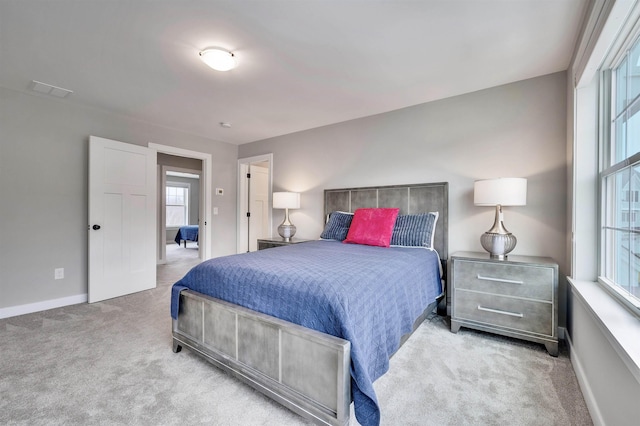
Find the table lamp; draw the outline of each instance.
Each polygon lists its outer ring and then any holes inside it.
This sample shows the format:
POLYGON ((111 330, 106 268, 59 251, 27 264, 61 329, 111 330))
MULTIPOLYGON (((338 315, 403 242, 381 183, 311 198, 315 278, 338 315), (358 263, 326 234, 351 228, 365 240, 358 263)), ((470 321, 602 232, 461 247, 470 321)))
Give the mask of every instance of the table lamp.
POLYGON ((481 237, 481 244, 484 249, 490 253, 490 257, 495 259, 504 260, 507 258, 507 254, 515 248, 517 241, 516 237, 504 227, 502 206, 526 206, 527 184, 526 178, 499 178, 497 179, 478 180, 474 184, 474 204, 480 206, 495 206, 496 210, 494 223, 490 230, 484 233, 481 237))
POLYGON ((273 192, 273 209, 285 209, 285 217, 283 222, 278 227, 278 233, 283 239, 285 241, 289 242, 296 232, 296 227, 290 222, 288 210, 291 209, 296 209, 300 208, 300 194, 293 192, 273 192))

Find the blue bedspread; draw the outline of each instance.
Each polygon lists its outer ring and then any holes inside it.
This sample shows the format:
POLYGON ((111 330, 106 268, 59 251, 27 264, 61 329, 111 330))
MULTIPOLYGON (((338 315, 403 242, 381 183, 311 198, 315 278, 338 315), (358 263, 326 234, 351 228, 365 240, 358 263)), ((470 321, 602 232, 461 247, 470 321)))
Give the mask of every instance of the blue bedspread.
POLYGON ((389 358, 399 347, 401 336, 411 331, 413 322, 441 292, 439 259, 436 252, 427 249, 399 247, 383 248, 319 240, 249 253, 211 259, 195 267, 182 279, 175 284, 172 293, 171 316, 177 319, 180 290, 186 288, 351 341, 351 361, 352 393, 357 420, 364 426, 380 424, 380 412, 372 383, 389 369, 389 358))
POLYGON ((175 242, 180 246, 181 241, 186 240, 198 242, 199 230, 199 225, 189 225, 180 227, 177 233, 175 238, 175 242))

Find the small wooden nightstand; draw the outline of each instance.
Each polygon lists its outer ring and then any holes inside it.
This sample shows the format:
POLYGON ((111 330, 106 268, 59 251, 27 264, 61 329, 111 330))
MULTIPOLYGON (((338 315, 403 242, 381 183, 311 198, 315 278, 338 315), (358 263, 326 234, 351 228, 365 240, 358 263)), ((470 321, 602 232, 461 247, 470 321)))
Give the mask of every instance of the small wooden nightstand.
POLYGON ((550 355, 558 356, 557 318, 558 266, 551 258, 509 255, 507 260, 490 259, 488 253, 458 252, 451 256, 449 279, 452 284, 452 304, 451 331, 456 333, 461 326, 476 329, 544 344, 550 355))
POLYGON ((294 244, 302 243, 310 241, 310 240, 291 238, 290 241, 285 241, 281 238, 267 238, 263 239, 258 239, 258 250, 261 250, 276 247, 284 246, 294 244))

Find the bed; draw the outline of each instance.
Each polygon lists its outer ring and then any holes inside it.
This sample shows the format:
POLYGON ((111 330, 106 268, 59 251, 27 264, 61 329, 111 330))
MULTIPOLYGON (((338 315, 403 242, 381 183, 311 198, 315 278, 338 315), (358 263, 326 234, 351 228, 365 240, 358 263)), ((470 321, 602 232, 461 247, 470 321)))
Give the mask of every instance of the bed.
POLYGON ((415 329, 443 298, 442 267, 447 258, 447 183, 325 190, 325 216, 338 211, 342 215, 373 207, 378 211, 396 207, 402 217, 436 215, 435 232, 430 243, 433 248, 398 246, 382 247, 360 244, 345 244, 338 239, 321 240, 210 260, 195 267, 172 288, 173 345, 174 353, 186 347, 299 414, 322 424, 348 424, 352 399, 356 417, 362 425, 379 424, 380 412, 372 383, 387 371, 389 359, 415 329))
POLYGON ((187 245, 187 241, 191 241, 198 242, 199 230, 199 225, 188 225, 186 226, 182 226, 179 228, 175 238, 175 241, 179 246, 183 240, 184 242, 185 249, 187 245))

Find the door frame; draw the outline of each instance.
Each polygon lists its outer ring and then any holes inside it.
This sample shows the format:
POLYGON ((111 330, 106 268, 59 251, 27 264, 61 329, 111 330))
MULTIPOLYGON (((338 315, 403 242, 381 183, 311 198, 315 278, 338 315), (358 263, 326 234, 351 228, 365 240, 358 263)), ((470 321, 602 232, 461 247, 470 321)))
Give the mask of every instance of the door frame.
MULTIPOLYGON (((212 154, 200 152, 150 142, 148 145, 149 148, 161 153, 189 158, 193 158, 202 160, 202 173, 200 181, 202 197, 201 198, 201 209, 204 208, 204 215, 200 217, 200 222, 201 230, 199 233, 199 251, 200 259, 204 261, 212 257, 212 230, 213 226, 212 219, 212 194, 211 190, 212 180, 212 154)), ((166 257, 160 260, 161 243, 162 237, 158 231, 157 242, 158 264, 161 260, 166 263, 166 257)), ((160 169, 157 173, 161 174, 160 169)))
MULTIPOLYGON (((242 230, 246 228, 246 211, 242 211, 242 200, 247 199, 247 190, 246 185, 243 185, 248 166, 254 163, 262 163, 267 162, 269 166, 268 169, 268 202, 270 207, 272 205, 273 179, 273 153, 260 155, 238 159, 237 194, 237 229, 236 233, 237 237, 236 250, 238 254, 242 243, 241 240, 242 230)), ((272 217, 272 209, 268 208, 268 226, 269 235, 272 235, 273 230, 272 217)))

